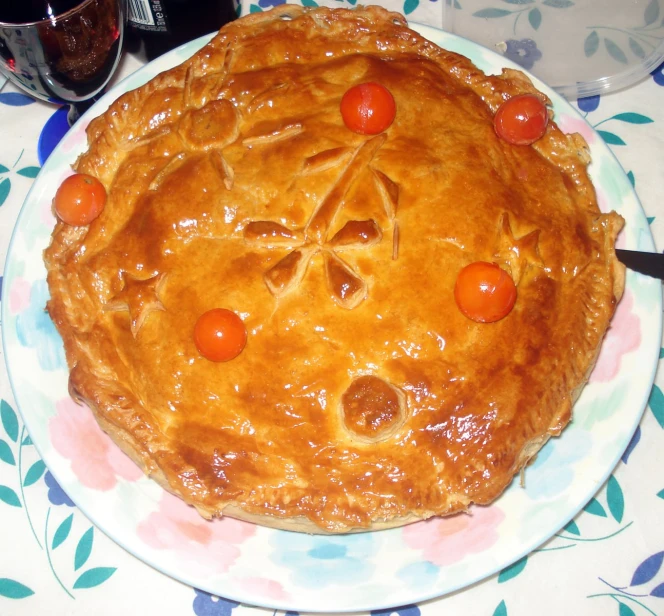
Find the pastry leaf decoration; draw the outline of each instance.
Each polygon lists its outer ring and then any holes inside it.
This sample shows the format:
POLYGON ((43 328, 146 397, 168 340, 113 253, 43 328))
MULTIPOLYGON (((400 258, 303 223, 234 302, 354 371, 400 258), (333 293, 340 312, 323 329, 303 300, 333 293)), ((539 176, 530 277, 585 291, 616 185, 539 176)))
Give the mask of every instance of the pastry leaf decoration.
POLYGON ((318 254, 322 254, 328 287, 332 299, 340 306, 350 310, 356 307, 367 297, 368 285, 361 275, 338 254, 348 250, 361 250, 380 242, 383 232, 373 219, 349 221, 330 238, 330 232, 336 217, 343 207, 346 196, 356 181, 366 170, 371 169, 375 187, 382 201, 388 218, 395 224, 398 195, 398 186, 382 172, 370 168, 371 162, 387 137, 382 134, 365 141, 354 150, 346 148, 334 148, 323 151, 305 160, 301 175, 310 175, 330 169, 339 168, 339 173, 333 185, 313 211, 304 228, 292 229, 273 221, 251 221, 244 228, 244 238, 246 242, 267 248, 285 247, 289 250, 277 263, 264 273, 264 280, 269 291, 278 298, 298 288, 304 279, 312 258, 318 254))

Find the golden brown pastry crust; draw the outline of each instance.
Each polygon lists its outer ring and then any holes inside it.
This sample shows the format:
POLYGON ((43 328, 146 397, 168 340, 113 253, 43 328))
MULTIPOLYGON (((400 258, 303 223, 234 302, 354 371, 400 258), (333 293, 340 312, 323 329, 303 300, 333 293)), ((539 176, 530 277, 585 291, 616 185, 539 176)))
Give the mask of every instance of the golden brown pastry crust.
POLYGON ((355 10, 306 9, 287 5, 232 22, 191 59, 120 98, 88 127, 89 148, 75 168, 98 177, 110 192, 105 211, 88 229, 57 224, 45 255, 51 299, 47 307, 65 343, 72 393, 89 404, 102 427, 149 475, 207 516, 230 515, 277 527, 316 533, 384 528, 492 502, 549 437, 560 433, 571 417, 571 406, 586 382, 624 284, 624 271, 612 251, 622 220, 617 214, 600 214, 587 172, 588 149, 580 135, 563 135, 553 122, 534 146, 510 146, 495 137, 491 116, 503 100, 535 88, 516 70, 487 77, 465 58, 435 46, 407 28, 404 17, 373 6, 355 10), (519 285, 515 309, 495 324, 475 324, 457 311, 452 294, 456 275, 465 264, 480 260, 498 262, 519 285), (346 130, 338 113, 339 99, 351 85, 376 80, 390 89, 397 103, 397 117, 386 133, 370 138, 346 130), (237 311, 249 329, 246 349, 232 362, 214 363, 201 358, 191 336, 198 315, 217 306, 237 311))

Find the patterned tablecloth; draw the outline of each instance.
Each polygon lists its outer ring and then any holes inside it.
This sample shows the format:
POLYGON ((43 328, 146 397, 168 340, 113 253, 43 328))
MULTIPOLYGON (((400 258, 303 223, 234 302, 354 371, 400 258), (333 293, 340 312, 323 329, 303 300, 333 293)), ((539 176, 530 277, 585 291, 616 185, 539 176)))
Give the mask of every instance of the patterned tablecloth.
MULTIPOLYGON (((538 550, 488 579, 449 596, 425 603, 375 611, 371 614, 516 616, 574 614, 631 616, 664 613, 664 376, 658 375, 639 428, 608 481, 573 521, 538 550)), ((95 615, 142 614, 216 616, 295 613, 260 609, 213 596, 170 579, 129 554, 99 531, 70 501, 39 458, 16 409, 3 361, 0 367, 0 614, 58 614, 95 615)), ((578 100, 577 107, 615 153, 639 195, 658 248, 664 243, 664 64, 634 86, 617 93, 578 100)), ((0 92, 0 272, 4 267, 11 233, 23 202, 51 147, 55 127, 65 121, 64 110, 32 100, 7 83, 0 92)), ((441 0, 389 0, 384 5, 403 12, 413 21, 441 26, 441 0)), ((243 13, 265 10, 282 0, 261 0, 243 5, 243 13)), ((524 53, 514 55, 530 68, 539 58, 527 44, 524 53)), ((137 58, 125 56, 118 78, 140 66, 137 58)), ((532 0, 502 0, 506 7, 536 2, 532 0)), ((564 7, 560 0, 545 0, 541 5, 564 7)), ((658 0, 652 0, 649 19, 659 7, 658 0)), ((314 0, 302 0, 304 5, 315 5, 314 0)))

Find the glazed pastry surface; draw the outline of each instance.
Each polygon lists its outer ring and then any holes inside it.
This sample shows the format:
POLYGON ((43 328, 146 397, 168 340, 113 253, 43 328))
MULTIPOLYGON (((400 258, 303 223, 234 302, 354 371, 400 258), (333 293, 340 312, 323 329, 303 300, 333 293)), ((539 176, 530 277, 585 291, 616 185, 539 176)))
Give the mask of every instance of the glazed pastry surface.
POLYGON ((570 419, 572 405, 586 381, 623 288, 625 274, 612 249, 623 220, 615 213, 601 214, 587 173, 588 149, 579 135, 563 135, 553 122, 535 146, 512 146, 497 138, 492 115, 506 98, 535 90, 525 76, 514 71, 487 77, 464 58, 439 48, 409 29, 402 16, 374 7, 348 11, 285 6, 230 23, 193 58, 122 97, 88 127, 89 149, 76 163, 76 170, 98 176, 109 193, 104 213, 87 228, 57 224, 45 255, 51 299, 47 307, 65 343, 72 394, 86 402, 114 441, 151 476, 208 517, 224 514, 306 533, 381 529, 494 501, 550 436, 559 434, 570 419), (474 323, 454 303, 454 284, 461 267, 476 261, 497 262, 517 284, 517 302, 509 315, 494 324, 474 323), (353 84, 376 81, 390 90, 398 108, 392 126, 376 136, 359 135, 346 128, 339 113, 340 98, 353 84), (226 308, 240 315, 248 331, 247 345, 237 359, 216 363, 199 355, 192 333, 198 317, 212 308, 226 308))

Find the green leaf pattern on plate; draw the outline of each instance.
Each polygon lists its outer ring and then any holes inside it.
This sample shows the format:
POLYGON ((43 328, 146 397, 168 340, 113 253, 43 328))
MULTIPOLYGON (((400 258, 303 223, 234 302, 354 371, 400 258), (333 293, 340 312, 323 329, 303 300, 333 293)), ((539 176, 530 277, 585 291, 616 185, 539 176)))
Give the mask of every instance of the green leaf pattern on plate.
POLYGON ((54 534, 53 539, 51 545, 51 549, 55 549, 61 545, 67 538, 71 530, 74 515, 70 514, 66 519, 62 521, 56 530, 54 534))
MULTIPOLYGON (((44 547, 38 537, 23 489, 32 486, 45 485, 41 480, 47 471, 45 463, 36 456, 32 441, 22 424, 17 413, 7 401, 3 399, 0 402, 0 434, 6 438, 0 438, 0 460, 9 468, 15 468, 17 490, 9 485, 0 484, 0 504, 24 510, 30 529, 39 548, 43 551, 44 547), (23 475, 21 468, 28 457, 24 451, 28 447, 32 458, 27 471, 23 475)), ((46 542, 46 563, 55 579, 69 597, 74 597, 71 590, 92 588, 103 583, 117 570, 113 567, 95 567, 80 574, 69 590, 56 570, 50 551, 58 548, 64 544, 70 536, 78 514, 70 513, 59 523, 53 535, 49 539, 49 518, 53 509, 49 507, 45 517, 43 536, 46 542)), ((84 566, 91 556, 94 542, 94 527, 88 527, 76 545, 73 565, 69 565, 74 572, 84 566)), ((8 578, 0 578, 0 596, 12 599, 22 599, 32 595, 34 591, 18 581, 8 578)))
POLYGON ((643 48, 634 38, 630 36, 628 40, 629 47, 636 57, 643 59, 646 57, 646 53, 643 48))
MULTIPOLYGON (((598 23, 588 27, 588 33, 585 38, 582 49, 586 58, 591 58, 601 50, 618 68, 629 63, 629 55, 643 61, 664 39, 664 21, 658 22, 660 15, 660 0, 651 0, 645 9, 642 19, 644 24, 631 27, 618 27, 598 23)), ((581 5, 571 0, 488 0, 484 3, 478 4, 480 8, 472 13, 473 17, 484 19, 498 19, 505 18, 514 20, 512 29, 515 36, 532 37, 539 29, 545 19, 557 19, 556 11, 581 5), (530 30, 518 27, 522 13, 527 13, 530 30), (510 5, 516 8, 510 9, 504 5, 510 5)))
POLYGON ((661 427, 664 429, 664 394, 659 386, 655 384, 652 389, 649 400, 649 407, 655 418, 661 427))
POLYGON ((7 578, 0 578, 0 596, 2 596, 11 599, 22 599, 34 594, 33 590, 17 581, 7 578))
POLYGON ((627 112, 625 113, 620 113, 615 115, 610 119, 612 119, 632 124, 648 124, 653 122, 652 118, 639 113, 631 112, 627 112))
POLYGON ((651 0, 644 10, 643 18, 643 25, 636 25, 632 27, 618 27, 599 24, 589 27, 590 31, 584 42, 584 52, 586 57, 591 57, 600 49, 600 40, 604 40, 604 48, 607 56, 611 58, 618 65, 625 65, 629 63, 628 53, 641 60, 654 51, 664 38, 664 21, 658 23, 660 12, 659 0, 651 0))
POLYGON ((498 577, 498 583, 503 583, 515 577, 521 573, 525 568, 529 557, 525 556, 510 566, 503 569, 500 573, 498 577))
POLYGON ((98 567, 86 571, 81 574, 75 582, 73 586, 74 589, 86 589, 95 587, 101 584, 110 578, 116 570, 115 568, 103 567, 98 567))
POLYGON ((4 204, 9 196, 12 188, 12 183, 10 177, 7 177, 8 174, 14 173, 25 178, 34 179, 38 174, 41 168, 37 166, 28 166, 16 169, 23 156, 24 151, 21 151, 17 159, 13 164, 11 168, 6 166, 7 165, 0 164, 0 207, 4 204))
POLYGON ((615 145, 622 146, 626 145, 625 141, 620 137, 614 133, 609 131, 601 130, 598 129, 597 132, 608 145, 615 145))
POLYGON ((619 605, 619 616, 636 616, 635 612, 628 606, 624 603, 619 601, 618 603, 619 605))
POLYGON ((4 204, 9 195, 11 188, 11 181, 9 178, 5 178, 0 181, 0 207, 4 204))
POLYGON ((588 35, 585 40, 584 45, 584 52, 586 57, 590 58, 596 53, 599 48, 600 38, 596 31, 591 31, 588 35))
POLYGON ((14 456, 10 446, 4 439, 0 439, 0 460, 8 464, 12 465, 16 464, 14 456))
POLYGON ((0 419, 5 432, 10 439, 14 442, 16 442, 18 438, 18 421, 16 413, 12 407, 3 399, 0 403, 0 419))
MULTIPOLYGON (((618 124, 618 128, 613 128, 609 131, 599 127, 610 122, 618 122, 622 124, 639 125, 644 125, 653 123, 653 119, 641 113, 633 112, 629 111, 616 114, 592 124, 593 127, 606 143, 611 146, 623 146, 627 145, 626 141, 614 131, 620 130, 620 124, 618 124)), ((630 183, 634 186, 634 177, 632 171, 627 174, 630 183)))
POLYGON ((530 24, 534 30, 538 30, 541 24, 542 20, 542 14, 539 8, 532 8, 528 13, 528 19, 530 24))
POLYGON ((571 520, 564 528, 563 530, 568 533, 579 536, 580 535, 580 531, 577 524, 575 520, 571 520))
POLYGON ((76 548, 74 565, 74 569, 77 570, 83 566, 87 561, 91 553, 92 549, 94 534, 93 528, 91 526, 82 536, 79 541, 76 548))
POLYGON ((604 38, 605 47, 610 56, 615 60, 623 64, 629 63, 627 57, 619 45, 616 44, 612 39, 608 38, 604 38))
POLYGON ((606 493, 607 495, 607 503, 611 514, 618 523, 622 522, 624 511, 624 499, 623 492, 620 485, 613 474, 608 480, 606 493))
POLYGON ((21 169, 16 172, 23 177, 32 178, 36 178, 41 168, 34 166, 30 166, 21 169))
POLYGON ((644 21, 646 26, 650 25, 654 23, 658 20, 660 13, 660 9, 658 0, 651 0, 647 6, 645 10, 644 17, 644 21))
POLYGON ((405 0, 403 6, 403 12, 405 15, 409 15, 415 11, 419 5, 419 0, 405 0))
POLYGON ((23 481, 23 486, 27 487, 37 482, 41 478, 44 473, 46 469, 45 465, 42 460, 38 460, 31 466, 26 475, 23 481))
POLYGON ((603 506, 599 502, 596 498, 592 498, 586 506, 584 507, 584 511, 593 515, 603 517, 607 517, 607 514, 603 506))
POLYGON ((480 9, 472 13, 473 17, 485 19, 496 19, 508 17, 513 17, 513 31, 516 36, 517 28, 521 17, 525 12, 530 28, 534 31, 539 30, 543 20, 545 12, 549 7, 555 11, 573 6, 575 4, 570 0, 538 0, 539 6, 531 6, 537 2, 535 0, 501 0, 505 4, 515 5, 523 7, 511 10, 499 6, 485 7, 480 9))
POLYGON ((11 488, 7 486, 0 485, 0 500, 8 505, 19 508, 22 507, 20 500, 16 492, 11 488))

